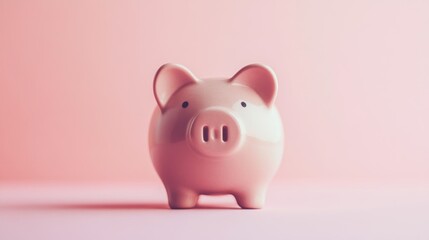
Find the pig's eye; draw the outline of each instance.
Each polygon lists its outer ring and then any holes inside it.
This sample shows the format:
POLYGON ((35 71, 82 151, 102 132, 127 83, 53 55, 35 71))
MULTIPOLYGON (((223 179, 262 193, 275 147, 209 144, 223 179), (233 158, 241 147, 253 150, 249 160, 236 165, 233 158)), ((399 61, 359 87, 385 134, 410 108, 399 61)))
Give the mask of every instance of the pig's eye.
POLYGON ((241 103, 241 106, 245 108, 247 105, 243 100, 241 103))
POLYGON ((182 108, 187 108, 189 105, 188 101, 184 101, 182 104, 182 108))

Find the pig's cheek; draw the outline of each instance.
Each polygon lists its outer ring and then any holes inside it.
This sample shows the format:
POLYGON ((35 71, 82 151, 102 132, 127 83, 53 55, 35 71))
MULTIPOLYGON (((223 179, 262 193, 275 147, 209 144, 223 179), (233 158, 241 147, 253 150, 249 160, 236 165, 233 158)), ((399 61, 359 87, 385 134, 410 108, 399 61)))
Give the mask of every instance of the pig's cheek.
POLYGON ((174 110, 170 112, 164 113, 166 114, 162 119, 163 123, 159 126, 159 130, 163 132, 163 139, 171 143, 177 143, 185 140, 187 132, 189 122, 191 118, 190 113, 182 111, 182 109, 174 110))

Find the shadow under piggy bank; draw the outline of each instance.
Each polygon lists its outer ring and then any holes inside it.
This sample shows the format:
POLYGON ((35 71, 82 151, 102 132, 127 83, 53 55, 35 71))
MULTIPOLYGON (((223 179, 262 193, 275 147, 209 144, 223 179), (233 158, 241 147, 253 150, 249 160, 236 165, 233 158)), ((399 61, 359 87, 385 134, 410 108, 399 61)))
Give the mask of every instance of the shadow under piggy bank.
MULTIPOLYGON (((77 203, 55 203, 15 204, 4 205, 0 207, 4 209, 41 210, 171 210, 167 203, 149 202, 98 202, 79 202, 77 203)), ((240 210, 241 208, 237 206, 224 204, 220 205, 212 204, 199 204, 194 208, 188 209, 187 210, 210 209, 216 210, 217 209, 225 209, 240 210)), ((185 210, 187 209, 177 209, 178 210, 185 210)))

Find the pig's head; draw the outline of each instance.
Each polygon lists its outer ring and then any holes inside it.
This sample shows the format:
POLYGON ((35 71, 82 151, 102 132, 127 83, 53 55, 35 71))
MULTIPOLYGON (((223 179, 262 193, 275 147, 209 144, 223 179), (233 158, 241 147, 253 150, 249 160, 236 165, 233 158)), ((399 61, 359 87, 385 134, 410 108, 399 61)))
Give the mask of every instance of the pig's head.
POLYGON ((208 157, 220 157, 233 154, 244 145, 247 139, 273 142, 278 141, 282 138, 282 129, 278 114, 273 105, 277 91, 277 82, 274 72, 266 66, 255 64, 244 67, 231 78, 227 79, 221 79, 201 80, 197 78, 187 69, 181 65, 171 64, 165 64, 158 71, 155 77, 153 88, 155 97, 159 107, 161 116, 157 126, 160 130, 158 137, 172 143, 185 141, 190 148, 202 155, 208 157))

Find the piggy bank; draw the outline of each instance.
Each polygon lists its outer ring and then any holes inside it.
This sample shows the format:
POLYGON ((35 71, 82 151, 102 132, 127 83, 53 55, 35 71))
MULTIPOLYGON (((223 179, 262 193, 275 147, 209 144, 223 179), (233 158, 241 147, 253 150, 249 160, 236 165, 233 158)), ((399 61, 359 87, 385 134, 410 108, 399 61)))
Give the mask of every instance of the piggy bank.
POLYGON ((153 164, 166 189, 170 208, 194 208, 200 195, 215 195, 232 194, 241 208, 254 209, 263 207, 267 189, 281 162, 283 153, 283 129, 280 116, 274 104, 277 92, 277 80, 273 71, 266 66, 255 64, 249 65, 241 69, 232 78, 216 79, 199 79, 183 66, 174 64, 165 64, 159 68, 154 78, 153 89, 157 105, 151 120, 149 132, 149 149, 153 164))

